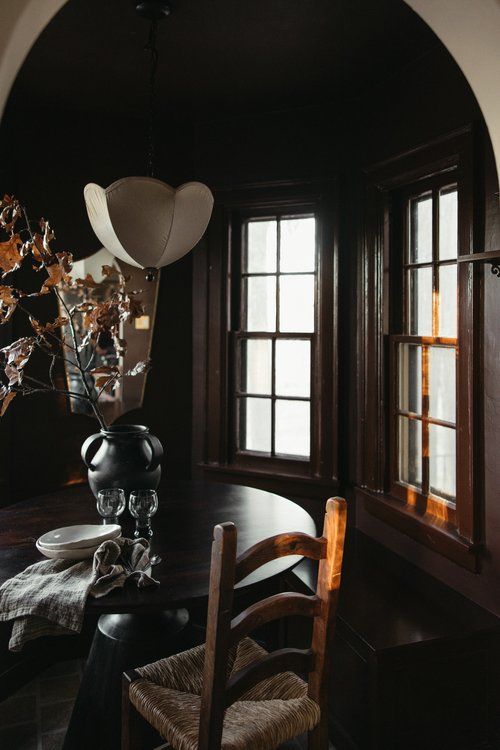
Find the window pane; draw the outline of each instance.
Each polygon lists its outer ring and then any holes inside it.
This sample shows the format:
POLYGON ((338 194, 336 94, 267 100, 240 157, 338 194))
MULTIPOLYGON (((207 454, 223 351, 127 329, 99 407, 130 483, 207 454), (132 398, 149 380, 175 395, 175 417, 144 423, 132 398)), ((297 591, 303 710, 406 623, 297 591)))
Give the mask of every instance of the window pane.
POLYGON ((309 341, 293 340, 276 340, 276 362, 275 389, 276 395, 310 397, 310 372, 311 362, 309 341))
POLYGON ((443 337, 455 338, 457 335, 457 266, 454 264, 439 267, 439 335, 443 337))
POLYGON ((409 299, 408 303, 409 331, 409 335, 415 335, 432 336, 432 269, 428 267, 424 268, 409 270, 409 299))
POLYGON ((421 414, 422 410, 422 395, 421 386, 422 382, 421 359, 421 347, 402 343, 399 347, 399 410, 408 411, 421 414))
POLYGON ((249 273, 271 273, 276 272, 277 264, 277 223, 274 219, 273 221, 250 221, 247 225, 248 229, 247 250, 247 266, 246 271, 249 273))
POLYGON ((241 347, 241 389, 249 393, 260 394, 271 394, 272 384, 272 343, 270 339, 260 339, 258 340, 247 340, 242 342, 241 347))
POLYGON ((451 191, 441 191, 439 198, 439 256, 440 260, 453 259, 457 257, 458 241, 458 199, 457 190, 451 191))
POLYGON ((247 307, 246 312, 246 330, 251 331, 275 331, 276 325, 276 277, 263 277, 257 276, 245 278, 247 307))
POLYGON ((311 275, 298 275, 294 276, 280 276, 280 299, 279 316, 280 332, 314 332, 314 287, 315 277, 311 275))
POLYGON ((282 400, 280 399, 275 402, 275 450, 277 454, 284 454, 309 457, 310 453, 310 402, 282 400))
POLYGON ((432 196, 428 195, 414 199, 410 203, 410 263, 422 263, 432 261, 432 196))
POLYGON ((315 270, 315 217, 307 217, 309 218, 286 219, 282 220, 280 226, 280 272, 306 272, 315 270))
POLYGON ((440 347, 431 347, 429 351, 429 367, 430 371, 429 384, 429 415, 437 419, 454 423, 456 418, 456 391, 455 380, 456 374, 455 349, 440 347))
POLYGON ((269 453, 271 450, 271 400, 263 398, 242 398, 240 401, 240 441, 242 450, 247 450, 264 452, 269 453))
POLYGON ((432 424, 429 424, 429 456, 430 488, 433 493, 454 499, 456 492, 456 432, 454 429, 432 424))
POLYGON ((422 483, 422 454, 421 450, 422 440, 422 424, 419 420, 415 420, 400 416, 399 419, 399 442, 398 446, 399 466, 399 481, 420 488, 422 483))

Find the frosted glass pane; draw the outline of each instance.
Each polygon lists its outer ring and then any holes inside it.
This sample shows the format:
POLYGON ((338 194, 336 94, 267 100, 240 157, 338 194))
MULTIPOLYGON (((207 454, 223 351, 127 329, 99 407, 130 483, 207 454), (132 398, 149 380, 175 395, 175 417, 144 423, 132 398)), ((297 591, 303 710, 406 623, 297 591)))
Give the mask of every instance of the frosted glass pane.
POLYGON ((422 414, 422 392, 421 347, 402 343, 399 347, 399 409, 403 411, 408 411, 418 414, 422 414))
POLYGON ((429 415, 437 419, 454 423, 456 416, 456 363, 455 350, 441 347, 431 347, 429 351, 429 415))
POLYGON ((414 420, 400 416, 399 419, 399 437, 398 444, 399 466, 399 481, 420 488, 422 483, 422 423, 418 420, 414 420))
POLYGON ((247 292, 246 297, 247 304, 246 315, 246 330, 263 332, 268 331, 275 331, 276 325, 276 277, 249 277, 245 280, 247 292))
POLYGON ((316 224, 314 216, 307 218, 287 219, 281 220, 280 229, 280 272, 306 272, 315 270, 315 251, 316 247, 315 226, 316 224))
POLYGON ((263 398, 250 398, 240 399, 241 448, 244 450, 256 451, 270 453, 271 449, 271 400, 263 398))
POLYGON ((272 343, 270 339, 260 339, 256 340, 247 340, 242 342, 241 349, 242 378, 241 389, 249 393, 260 394, 271 394, 272 386, 272 343))
POLYGON ((297 340, 277 340, 276 345, 276 364, 275 387, 276 395, 306 397, 310 397, 310 371, 311 367, 310 348, 310 342, 297 340))
POLYGON ((441 192, 439 199, 439 258, 442 260, 449 259, 453 259, 457 257, 458 241, 458 199, 457 190, 447 192, 441 192))
POLYGON ((432 268, 421 268, 409 270, 409 308, 408 312, 409 322, 409 334, 413 335, 432 336, 432 268))
POLYGON ((457 334, 457 267, 454 263, 453 265, 447 265, 439 267, 439 336, 444 337, 455 338, 457 334))
POLYGON ((310 402, 280 400, 275 401, 275 453, 308 457, 310 453, 310 402))
POLYGON ((430 488, 433 493, 450 498, 454 498, 456 494, 456 432, 454 429, 432 424, 429 424, 429 468, 430 488))
POLYGON ((271 273, 276 272, 277 264, 277 221, 252 221, 247 224, 248 229, 247 250, 247 266, 246 271, 249 273, 271 273))
POLYGON ((416 198, 410 202, 410 263, 422 263, 432 261, 432 195, 416 198))
POLYGON ((280 276, 280 311, 279 318, 280 332, 314 332, 314 293, 315 277, 311 275, 280 276))

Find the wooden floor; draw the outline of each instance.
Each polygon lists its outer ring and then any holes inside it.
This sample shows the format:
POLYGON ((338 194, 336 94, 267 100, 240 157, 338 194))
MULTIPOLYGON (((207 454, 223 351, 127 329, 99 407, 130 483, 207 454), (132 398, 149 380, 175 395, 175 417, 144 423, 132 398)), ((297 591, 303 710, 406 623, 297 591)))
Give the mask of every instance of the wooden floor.
POLYGON ((0 749, 5 750, 59 750, 62 746, 72 708, 80 684, 83 661, 70 661, 54 665, 42 673, 33 681, 25 685, 22 689, 0 704, 0 749))
MULTIPOLYGON (((66 730, 80 682, 84 662, 75 660, 54 665, 5 701, 0 704, 0 749, 5 750, 61 750, 66 730)), ((307 750, 307 738, 305 736, 281 746, 280 750, 307 750)), ((166 750, 167 746, 163 745, 155 750, 166 750)), ((330 750, 335 749, 330 744, 330 750)))

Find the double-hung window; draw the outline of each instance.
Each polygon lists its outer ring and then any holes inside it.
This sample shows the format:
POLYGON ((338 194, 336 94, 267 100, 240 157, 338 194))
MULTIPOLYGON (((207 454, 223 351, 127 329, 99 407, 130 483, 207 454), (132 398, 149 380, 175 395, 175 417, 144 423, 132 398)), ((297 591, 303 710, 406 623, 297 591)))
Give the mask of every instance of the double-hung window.
POLYGON ((472 569, 476 569, 480 516, 478 510, 481 462, 480 448, 479 312, 482 248, 480 226, 474 222, 473 135, 469 127, 367 169, 367 207, 359 285, 365 293, 358 309, 358 400, 361 418, 358 440, 359 475, 357 493, 368 511, 427 546, 472 569))
POLYGON ((316 341, 317 253, 315 215, 295 213, 263 217, 247 217, 242 224, 242 259, 240 279, 240 326, 237 335, 236 370, 236 414, 237 422, 236 443, 237 451, 244 454, 309 461, 311 454, 311 389, 316 341))
POLYGON ((338 256, 335 182, 327 181, 314 183, 293 182, 218 192, 217 207, 209 232, 206 400, 206 431, 203 470, 226 482, 241 478, 265 489, 321 497, 337 489, 337 312, 338 256))
POLYGON ((392 492, 406 501, 447 520, 455 521, 456 495, 456 370, 458 352, 457 327, 458 192, 456 184, 448 183, 445 175, 426 189, 420 184, 402 194, 399 205, 402 213, 400 254, 402 258, 400 273, 401 304, 395 315, 399 318, 397 326, 404 333, 391 336, 393 382, 392 405, 393 411, 392 430, 393 458, 391 464, 392 492))

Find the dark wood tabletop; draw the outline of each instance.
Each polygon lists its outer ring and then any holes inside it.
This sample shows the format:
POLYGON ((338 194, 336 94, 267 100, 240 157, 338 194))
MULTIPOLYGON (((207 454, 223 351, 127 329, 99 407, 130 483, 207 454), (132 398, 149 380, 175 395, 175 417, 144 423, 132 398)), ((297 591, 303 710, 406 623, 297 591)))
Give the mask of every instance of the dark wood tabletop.
MULTIPOLYGON (((298 531, 316 535, 316 527, 310 515, 294 502, 271 493, 243 486, 185 481, 165 482, 159 497, 159 509, 153 520, 152 550, 162 556, 162 562, 154 568, 154 575, 160 582, 160 587, 139 590, 130 583, 100 599, 88 598, 87 611, 93 614, 118 613, 145 613, 192 605, 204 600, 207 596, 213 526, 224 521, 234 521, 238 531, 238 553, 268 536, 287 531, 298 531)), ((0 511, 0 584, 33 563, 44 559, 35 547, 35 540, 42 534, 54 528, 75 524, 99 522, 94 499, 87 485, 68 488, 21 502, 0 511)), ((286 571, 299 561, 299 557, 284 557, 269 563, 240 583, 242 587, 256 584, 286 571)), ((129 537, 134 529, 127 509, 122 517, 123 534, 129 537)))

